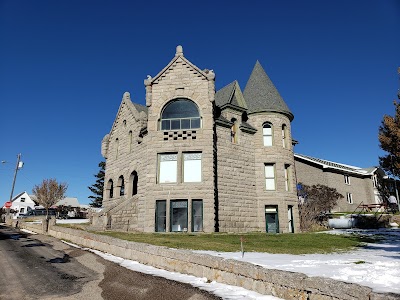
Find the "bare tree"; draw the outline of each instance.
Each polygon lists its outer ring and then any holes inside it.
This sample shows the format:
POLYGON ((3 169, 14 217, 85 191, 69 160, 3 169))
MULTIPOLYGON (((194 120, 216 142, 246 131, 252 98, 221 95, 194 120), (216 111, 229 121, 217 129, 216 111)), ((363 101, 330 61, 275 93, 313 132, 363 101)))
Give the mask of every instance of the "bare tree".
POLYGON ((46 210, 46 220, 48 221, 49 212, 49 208, 61 199, 65 198, 65 194, 68 187, 67 183, 58 183, 56 179, 44 179, 40 185, 35 185, 32 190, 32 193, 36 196, 38 204, 42 205, 46 210))
POLYGON ((301 231, 307 231, 311 230, 313 226, 320 225, 323 220, 326 216, 336 205, 339 199, 343 198, 343 195, 337 192, 337 190, 324 185, 311 185, 313 186, 304 185, 300 183, 299 196, 299 204, 300 226, 301 231))

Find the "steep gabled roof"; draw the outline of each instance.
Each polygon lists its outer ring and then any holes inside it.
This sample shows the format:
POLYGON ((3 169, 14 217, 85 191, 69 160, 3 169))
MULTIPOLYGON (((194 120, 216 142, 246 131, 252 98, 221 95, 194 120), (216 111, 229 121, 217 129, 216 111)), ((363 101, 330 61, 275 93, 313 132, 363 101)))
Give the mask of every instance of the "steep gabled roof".
POLYGON ((126 106, 132 114, 136 120, 140 120, 140 113, 143 112, 147 115, 148 113, 148 108, 145 106, 135 103, 133 103, 130 97, 130 93, 126 91, 123 95, 123 97, 117 113, 110 131, 109 136, 110 137, 117 123, 118 118, 121 112, 123 106, 126 105, 126 106))
POLYGON ((205 71, 203 71, 196 66, 184 57, 183 52, 183 48, 179 44, 176 48, 176 53, 174 57, 157 75, 152 78, 151 79, 151 75, 146 81, 145 79, 145 84, 149 85, 162 79, 163 76, 165 76, 164 73, 167 73, 170 68, 173 68, 173 65, 179 60, 185 63, 192 68, 192 72, 194 72, 207 79, 208 77, 205 71))
POLYGON ((351 173, 361 175, 372 175, 372 174, 375 169, 373 170, 369 170, 358 167, 339 163, 321 159, 305 155, 294 153, 295 158, 296 158, 300 159, 320 165, 323 169, 334 169, 342 171, 344 173, 351 173))
POLYGON ((240 108, 247 109, 247 105, 244 98, 239 85, 237 81, 235 79, 235 81, 222 88, 216 92, 215 97, 215 101, 216 105, 222 108, 228 105, 232 105, 232 106, 240 108))
POLYGON ((255 65, 248 81, 244 90, 243 95, 245 99, 248 106, 248 113, 265 112, 276 112, 284 114, 292 121, 294 117, 292 113, 289 109, 285 102, 272 82, 264 70, 258 60, 255 65))

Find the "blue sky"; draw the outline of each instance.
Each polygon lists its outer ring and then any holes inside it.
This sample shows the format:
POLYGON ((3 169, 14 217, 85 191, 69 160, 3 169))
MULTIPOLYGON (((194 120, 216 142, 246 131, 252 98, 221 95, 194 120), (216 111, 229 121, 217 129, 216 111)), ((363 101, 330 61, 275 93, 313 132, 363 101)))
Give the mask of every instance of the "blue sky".
POLYGON ((0 203, 9 200, 17 154, 21 153, 25 165, 18 173, 14 194, 24 191, 31 193, 32 187, 46 178, 53 178, 69 184, 67 196, 79 198, 80 203, 89 203, 90 192, 87 187, 94 183, 99 163, 102 159, 100 148, 102 138, 111 128, 124 92, 129 90, 133 101, 144 105, 145 90, 143 82, 147 75, 154 76, 173 58, 177 44, 183 46, 185 56, 202 70, 206 68, 215 70, 217 90, 236 79, 243 90, 254 65, 258 59, 295 116, 292 126, 292 136, 299 141, 294 152, 362 167, 377 165, 381 153, 377 138, 378 130, 383 114, 394 114, 393 102, 400 84, 397 69, 400 65, 400 1, 389 0, 375 1, 288 1, 207 1, 80 1, 72 0, 44 1, 0 0, 0 159, 8 162, 0 165, 0 203))

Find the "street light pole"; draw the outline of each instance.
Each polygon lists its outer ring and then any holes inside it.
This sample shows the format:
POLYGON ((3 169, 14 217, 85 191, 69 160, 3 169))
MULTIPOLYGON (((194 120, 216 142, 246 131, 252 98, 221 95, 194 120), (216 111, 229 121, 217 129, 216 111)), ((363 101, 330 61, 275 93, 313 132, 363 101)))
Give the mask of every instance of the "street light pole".
POLYGON ((17 173, 20 167, 20 162, 21 154, 18 154, 17 157, 17 161, 15 170, 14 175, 12 187, 9 201, 11 202, 13 197, 13 195, 17 173))

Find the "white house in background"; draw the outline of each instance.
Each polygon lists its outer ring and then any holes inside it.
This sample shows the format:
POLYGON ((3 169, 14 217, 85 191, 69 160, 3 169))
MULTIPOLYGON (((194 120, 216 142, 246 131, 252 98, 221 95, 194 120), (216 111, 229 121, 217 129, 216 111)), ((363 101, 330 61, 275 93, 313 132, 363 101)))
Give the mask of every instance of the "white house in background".
POLYGON ((28 195, 26 191, 24 191, 16 196, 11 200, 12 204, 11 209, 15 211, 14 215, 13 213, 13 218, 15 219, 20 215, 26 214, 28 210, 33 210, 37 204, 35 202, 31 197, 32 196, 28 195))
POLYGON ((81 207, 80 206, 80 205, 77 198, 73 197, 66 197, 59 201, 54 205, 57 206, 69 206, 73 208, 81 207))

